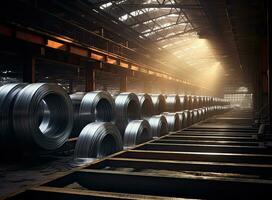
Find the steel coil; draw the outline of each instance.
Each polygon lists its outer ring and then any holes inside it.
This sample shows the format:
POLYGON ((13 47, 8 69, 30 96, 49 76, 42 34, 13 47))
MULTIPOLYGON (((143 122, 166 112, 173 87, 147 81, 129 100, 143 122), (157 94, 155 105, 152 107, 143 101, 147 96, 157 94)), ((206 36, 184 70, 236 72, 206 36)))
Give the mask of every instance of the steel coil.
POLYGON ((140 103, 138 97, 133 93, 120 93, 115 99, 116 112, 115 123, 121 134, 122 135, 124 134, 126 127, 130 121, 140 119, 140 103))
POLYGON ((193 113, 192 117, 193 115, 192 120, 193 123, 197 123, 199 120, 199 114, 197 109, 194 109, 193 112, 193 113))
POLYGON ((183 111, 184 115, 184 121, 183 119, 184 124, 183 128, 190 126, 191 123, 190 118, 190 114, 188 110, 185 110, 183 111))
POLYGON ((15 134, 13 128, 12 112, 13 110, 15 100, 18 94, 26 85, 27 84, 19 83, 14 83, 12 84, 7 84, 0 87, 0 148, 4 148, 15 145, 15 134))
POLYGON ((166 112, 162 114, 165 116, 165 117, 167 121, 168 125, 168 130, 171 131, 176 131, 180 130, 180 122, 179 115, 176 113, 168 113, 166 112))
POLYGON ((187 95, 187 99, 188 99, 187 101, 187 105, 186 109, 191 110, 193 109, 193 97, 191 95, 187 95))
POLYGON ((198 121, 202 121, 203 119, 203 114, 202 109, 197 109, 198 115, 198 121))
POLYGON ((70 136, 71 137, 77 137, 82 129, 81 127, 80 129, 79 123, 80 125, 79 113, 80 105, 83 98, 85 94, 84 92, 76 92, 78 93, 71 94, 70 97, 72 101, 73 105, 74 115, 74 124, 72 132, 70 136))
POLYGON ((162 115, 154 115, 156 116, 152 116, 148 121, 150 125, 152 134, 152 137, 160 137, 164 135, 168 134, 168 126, 166 118, 162 115))
POLYGON ((122 150, 123 148, 122 138, 121 135, 116 126, 109 122, 94 122, 85 126, 82 130, 80 134, 76 143, 74 154, 76 158, 102 158, 109 155, 122 150))
POLYGON ((72 102, 65 90, 57 84, 35 83, 23 88, 18 94, 14 104, 13 115, 13 124, 14 130, 22 145, 27 148, 30 147, 39 147, 43 149, 52 150, 57 149, 65 143, 71 133, 73 125, 73 107, 72 102), (39 111, 45 104, 47 109, 44 109, 43 117, 40 117, 39 111))
POLYGON ((185 128, 187 125, 187 114, 186 116, 184 111, 180 111, 182 112, 177 112, 177 113, 179 116, 180 124, 180 128, 185 128))
POLYGON ((129 148, 135 146, 135 145, 143 143, 151 139, 152 137, 151 128, 149 123, 145 120, 133 120, 135 121, 131 121, 127 126, 125 130, 124 137, 124 148, 129 148))
POLYGON ((151 96, 152 102, 154 106, 154 114, 157 115, 162 113, 166 111, 166 104, 165 97, 163 95, 159 94, 152 94, 151 96))
POLYGON ((193 118, 193 110, 189 110, 188 115, 188 126, 193 124, 194 123, 193 118))
MULTIPOLYGON (((82 99, 80 103, 80 106, 77 105, 78 110, 75 109, 75 112, 78 112, 78 117, 75 122, 75 128, 73 134, 74 136, 78 136, 81 130, 88 124, 95 121, 105 122, 109 122, 113 120, 114 120, 115 110, 115 103, 113 98, 108 92, 104 91, 93 91, 85 94, 82 99)), ((77 97, 76 96, 75 101, 75 103, 73 97, 72 100, 74 104, 78 104, 78 100, 81 98, 79 94, 77 99, 77 97)))
POLYGON ((181 106, 180 97, 177 95, 168 95, 166 99, 167 109, 167 111, 172 112, 181 111, 181 106))
POLYGON ((153 115, 154 113, 154 108, 151 97, 149 97, 151 96, 145 93, 140 93, 142 94, 138 94, 139 102, 140 100, 141 114, 141 119, 147 119, 153 115))
POLYGON ((179 95, 181 107, 181 110, 185 110, 188 109, 188 96, 186 95, 179 95))

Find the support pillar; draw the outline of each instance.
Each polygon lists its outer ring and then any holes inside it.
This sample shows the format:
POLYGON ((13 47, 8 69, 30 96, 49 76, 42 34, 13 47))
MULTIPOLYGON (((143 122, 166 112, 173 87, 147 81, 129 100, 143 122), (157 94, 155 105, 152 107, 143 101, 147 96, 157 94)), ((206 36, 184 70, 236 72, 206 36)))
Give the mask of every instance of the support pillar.
POLYGON ((86 69, 86 82, 85 91, 87 92, 94 91, 96 87, 95 86, 95 69, 88 67, 86 69))
POLYGON ((127 75, 125 74, 121 76, 120 85, 120 92, 126 92, 127 90, 127 75))
POLYGON ((270 5, 271 7, 271 1, 267 0, 267 37, 268 45, 267 43, 268 57, 268 69, 267 73, 268 79, 268 97, 269 113, 269 117, 270 129, 272 126, 272 90, 272 70, 272 56, 271 41, 272 43, 271 36, 272 32, 271 31, 272 21, 271 10, 270 5))
POLYGON ((33 57, 28 57, 28 55, 25 59, 23 69, 23 82, 30 83, 35 83, 36 79, 36 73, 35 69, 36 59, 33 57))

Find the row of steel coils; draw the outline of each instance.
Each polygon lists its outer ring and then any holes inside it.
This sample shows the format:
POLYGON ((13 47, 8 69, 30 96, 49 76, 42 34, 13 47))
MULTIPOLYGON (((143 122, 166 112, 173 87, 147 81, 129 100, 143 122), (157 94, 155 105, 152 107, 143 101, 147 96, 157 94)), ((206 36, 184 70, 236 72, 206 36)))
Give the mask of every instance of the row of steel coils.
POLYGON ((126 148, 130 148, 136 145, 166 134, 172 131, 177 131, 205 119, 209 116, 222 112, 228 109, 228 102, 222 99, 207 97, 202 97, 182 95, 169 95, 165 96, 160 94, 137 94, 129 92, 121 93, 113 96, 109 93, 105 91, 96 91, 85 93, 76 93, 69 96, 63 88, 56 84, 40 83, 27 84, 21 83, 9 84, 0 87, 0 148, 9 151, 21 149, 30 151, 34 149, 55 150, 59 148, 71 137, 77 138, 76 146, 74 152, 76 157, 91 157, 100 158, 126 148))

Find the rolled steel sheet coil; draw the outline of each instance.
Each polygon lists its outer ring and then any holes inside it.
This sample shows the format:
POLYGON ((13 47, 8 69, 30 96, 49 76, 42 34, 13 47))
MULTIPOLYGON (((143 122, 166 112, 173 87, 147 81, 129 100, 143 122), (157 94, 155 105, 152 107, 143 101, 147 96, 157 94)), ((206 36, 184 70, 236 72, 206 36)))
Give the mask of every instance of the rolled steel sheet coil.
POLYGON ((155 116, 150 117, 148 121, 150 125, 152 134, 152 137, 158 137, 168 134, 168 126, 166 118, 162 115, 155 115, 155 116))
POLYGON ((183 95, 179 95, 181 107, 181 111, 182 110, 188 109, 186 107, 186 102, 185 102, 187 97, 183 95))
POLYGON ((197 109, 198 115, 198 121, 202 121, 203 119, 203 114, 202 109, 197 109))
POLYGON ((138 98, 136 94, 132 93, 120 93, 115 99, 115 109, 116 113, 115 120, 115 124, 119 130, 121 134, 122 135, 123 135, 127 126, 130 121, 140 119, 141 115, 140 110, 140 103, 138 98))
POLYGON ((75 150, 74 152, 75 158, 102 158, 109 155, 122 150, 123 148, 122 138, 120 133, 116 126, 109 122, 94 122, 85 126, 82 130, 80 134, 76 143, 75 150))
POLYGON ((73 128, 73 107, 71 99, 63 88, 56 84, 38 83, 33 83, 23 88, 18 94, 14 104, 13 115, 13 125, 15 133, 22 145, 27 148, 30 147, 37 147, 48 150, 53 150, 62 146, 68 138, 73 128), (39 110, 44 106, 46 104, 46 108, 41 118, 39 110))
POLYGON ((154 114, 157 115, 162 113, 166 111, 166 104, 165 97, 163 95, 159 94, 152 94, 151 97, 154 107, 154 114))
POLYGON ((202 108, 204 106, 204 102, 205 100, 203 96, 199 96, 198 98, 199 98, 198 104, 198 108, 202 108))
POLYGON ((188 125, 192 125, 194 123, 193 119, 194 121, 194 115, 193 117, 194 113, 193 115, 193 110, 189 110, 188 113, 189 111, 188 116, 188 125))
POLYGON ((145 93, 140 93, 142 94, 138 94, 139 102, 140 100, 141 114, 141 119, 147 119, 153 115, 154 113, 154 108, 151 97, 149 97, 151 96, 145 93))
POLYGON ((180 125, 180 121, 179 116, 177 113, 168 113, 166 112, 162 114, 165 116, 165 117, 167 121, 168 125, 168 130, 171 131, 177 131, 181 129, 180 125))
POLYGON ((199 120, 199 114, 197 109, 194 109, 193 112, 193 116, 192 121, 193 123, 197 123, 199 120))
POLYGON ((193 103, 192 107, 193 109, 197 109, 199 105, 199 97, 197 96, 193 96, 193 101, 192 105, 193 103))
POLYGON ((73 105, 74 115, 74 124, 72 132, 70 135, 70 137, 77 137, 81 131, 83 129, 81 128, 80 127, 79 111, 81 103, 81 102, 83 98, 86 93, 82 92, 76 92, 78 93, 71 94, 70 97, 72 101, 73 105))
POLYGON ((193 105, 194 101, 193 96, 189 95, 187 95, 188 99, 187 108, 188 110, 192 110, 193 109, 193 105))
POLYGON ((82 98, 82 94, 72 96, 73 106, 74 104, 75 119, 75 123, 72 135, 75 136, 75 137, 79 135, 80 131, 88 124, 95 121, 105 122, 109 122, 114 120, 115 110, 115 103, 113 97, 108 92, 104 91, 93 91, 86 93, 82 98), (79 103, 80 100, 80 105, 79 103))
POLYGON ((15 100, 18 94, 26 85, 27 84, 19 83, 14 83, 10 84, 7 84, 0 87, 0 148, 5 148, 9 146, 14 146, 15 140, 15 134, 13 128, 13 124, 12 113, 14 105, 15 100))
POLYGON ((186 116, 184 111, 180 112, 177 112, 177 113, 179 116, 180 124, 180 128, 183 128, 187 126, 187 114, 186 116))
POLYGON ((184 121, 183 125, 184 124, 183 128, 190 126, 191 123, 190 114, 188 110, 184 110, 183 112, 184 114, 184 118, 183 123, 184 121))
POLYGON ((127 126, 125 130, 124 137, 123 142, 124 140, 124 148, 129 148, 142 143, 146 142, 152 138, 152 134, 150 125, 147 120, 133 120, 135 121, 131 121, 127 126))
POLYGON ((182 108, 181 107, 180 97, 177 95, 168 95, 166 99, 167 109, 167 111, 172 112, 181 111, 182 108))

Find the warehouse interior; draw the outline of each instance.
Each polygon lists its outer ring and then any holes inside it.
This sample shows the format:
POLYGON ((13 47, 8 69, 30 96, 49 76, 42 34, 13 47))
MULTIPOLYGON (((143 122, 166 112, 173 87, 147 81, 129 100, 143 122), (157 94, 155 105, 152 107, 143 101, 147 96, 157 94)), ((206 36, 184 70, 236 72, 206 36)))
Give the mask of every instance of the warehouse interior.
POLYGON ((267 198, 272 187, 272 146, 271 127, 272 123, 271 38, 271 4, 268 0, 79 0, 10 0, 0 6, 0 186, 0 199, 156 199, 228 199, 232 198, 247 199, 267 198))

